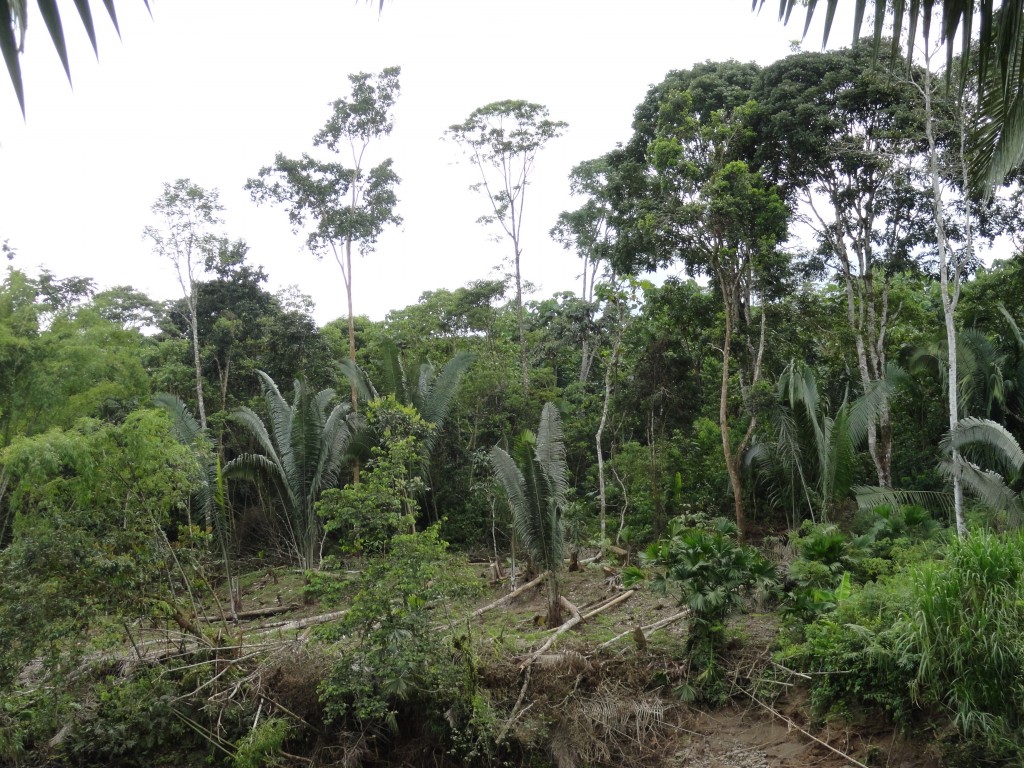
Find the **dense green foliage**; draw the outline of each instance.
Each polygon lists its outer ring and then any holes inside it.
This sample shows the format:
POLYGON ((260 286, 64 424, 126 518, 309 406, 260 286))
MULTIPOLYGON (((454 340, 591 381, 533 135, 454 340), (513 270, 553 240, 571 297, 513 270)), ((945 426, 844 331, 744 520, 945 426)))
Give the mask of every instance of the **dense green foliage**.
MULTIPOLYGON (((525 297, 518 238, 524 175, 489 197, 490 219, 510 236, 515 283, 484 279, 430 292, 378 322, 353 315, 351 245, 367 252, 395 215, 397 179, 388 160, 371 169, 281 155, 247 185, 256 199, 284 205, 315 251, 337 257, 348 293, 348 317, 317 328, 306 296, 266 292, 267 273, 248 262, 245 242, 220 236, 218 194, 182 180, 166 185, 149 238, 180 267, 182 298, 161 305, 125 285, 98 292, 90 279, 6 270, 0 294, 0 760, 154 764, 178 749, 210 764, 270 765, 290 757, 384 764, 422 746, 437 764, 548 760, 537 732, 570 733, 569 705, 545 706, 535 677, 571 670, 573 697, 628 658, 576 653, 577 633, 557 633, 567 610, 574 628, 588 622, 563 588, 583 567, 609 590, 659 588, 688 610, 683 639, 665 639, 654 656, 639 617, 630 627, 637 647, 620 691, 715 701, 760 689, 809 687, 813 721, 864 716, 937 735, 947 763, 1019 763, 1024 735, 1024 547, 1021 536, 1024 418, 1024 257, 981 265, 974 248, 1022 226, 1018 186, 1001 187, 987 204, 973 198, 958 167, 957 115, 976 106, 935 77, 932 123, 914 87, 871 67, 870 45, 848 50, 790 56, 770 66, 715 61, 668 73, 640 102, 626 143, 573 169, 569 182, 582 205, 559 216, 551 234, 584 265, 581 293, 525 297), (479 575, 518 584, 546 572, 547 618, 476 629, 479 575), (742 635, 733 622, 752 606, 782 628, 746 671, 725 675, 742 635), (969 265, 950 337, 937 252, 940 240, 969 265), (277 590, 257 607, 242 606, 242 579, 277 590), (953 529, 954 486, 966 490, 966 531, 953 529), (637 274, 672 264, 690 276, 653 283, 637 274), (242 621, 304 611, 259 629, 242 621), (934 178, 925 127, 937 138, 934 178)), ((492 163, 532 160, 564 128, 530 101, 491 103, 449 130, 488 179, 492 163)), ((313 145, 329 152, 366 145, 392 131, 399 70, 357 75, 313 145)))

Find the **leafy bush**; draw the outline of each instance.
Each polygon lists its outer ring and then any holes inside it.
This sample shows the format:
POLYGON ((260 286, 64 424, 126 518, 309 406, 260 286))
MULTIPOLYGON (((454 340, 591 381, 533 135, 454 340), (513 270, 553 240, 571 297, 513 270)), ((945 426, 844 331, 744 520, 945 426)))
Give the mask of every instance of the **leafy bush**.
POLYGON ((804 641, 784 647, 778 660, 801 671, 815 673, 811 701, 817 714, 865 707, 882 709, 905 726, 916 707, 929 707, 934 714, 946 712, 960 736, 959 744, 980 761, 1020 761, 1024 754, 1024 536, 1001 535, 975 531, 966 539, 951 542, 945 550, 943 560, 919 563, 879 581, 852 590, 850 596, 839 600, 832 613, 822 615, 804 628, 804 641))
POLYGON ((914 705, 908 690, 917 658, 902 646, 898 621, 907 609, 909 600, 904 580, 897 581, 851 588, 848 594, 837 594, 832 611, 819 616, 804 628, 802 642, 784 645, 776 659, 786 666, 814 675, 811 690, 812 711, 819 717, 832 712, 847 713, 860 708, 881 708, 898 723, 907 724, 914 705))
POLYGON ((280 753, 287 734, 289 726, 287 721, 281 718, 268 718, 253 728, 236 743, 236 752, 233 760, 235 768, 264 768, 280 764, 280 753))
POLYGON ((369 734, 398 730, 403 721, 425 726, 434 721, 425 712, 441 714, 466 698, 473 691, 472 654, 466 639, 451 640, 434 625, 441 618, 432 611, 454 597, 479 591, 479 583, 446 551, 447 545, 439 539, 436 526, 419 533, 394 536, 388 556, 371 560, 363 571, 351 609, 332 633, 343 646, 339 659, 321 685, 320 694, 328 720, 342 721, 369 734))
POLYGON ((664 593, 673 588, 679 589, 679 604, 687 606, 691 612, 686 651, 698 671, 693 678, 692 689, 678 692, 689 697, 697 692, 711 693, 718 676, 717 654, 725 643, 726 618, 743 606, 743 595, 758 591, 774 591, 778 583, 774 567, 756 549, 737 543, 735 524, 722 517, 709 522, 692 517, 675 519, 669 523, 669 537, 651 545, 641 559, 656 570, 651 586, 664 593))
POLYGON ((433 428, 419 416, 413 408, 401 405, 392 396, 371 401, 367 407, 367 422, 380 438, 380 444, 372 448, 370 461, 359 483, 325 491, 316 506, 317 513, 324 522, 325 534, 339 536, 339 544, 342 552, 377 555, 385 553, 393 536, 399 532, 413 530, 419 505, 417 499, 427 487, 418 473, 422 457, 421 442, 433 428))
POLYGON ((144 670, 129 679, 111 679, 95 687, 95 700, 81 710, 61 746, 61 751, 78 764, 97 765, 150 766, 157 755, 165 749, 173 749, 178 755, 185 751, 195 736, 175 714, 173 701, 180 692, 174 683, 163 675, 160 669, 144 670))

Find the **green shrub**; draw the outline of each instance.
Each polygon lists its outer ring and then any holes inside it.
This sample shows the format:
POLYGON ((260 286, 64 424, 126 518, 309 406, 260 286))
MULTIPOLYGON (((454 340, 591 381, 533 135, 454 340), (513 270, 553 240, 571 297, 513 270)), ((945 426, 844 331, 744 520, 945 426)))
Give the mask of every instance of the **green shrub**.
POLYGON ((962 738, 982 742, 995 757, 1024 758, 1024 538, 1019 534, 999 535, 974 531, 967 539, 954 541, 947 549, 945 561, 923 564, 912 571, 913 605, 901 627, 904 643, 919 655, 913 690, 917 701, 947 708, 962 738))
POLYGON ((236 742, 236 752, 233 759, 235 768, 266 768, 281 764, 281 751, 289 729, 288 721, 280 718, 268 718, 254 727, 244 736, 236 742))
POLYGON ((436 625, 446 617, 446 602, 456 597, 477 592, 481 585, 457 560, 450 555, 435 526, 420 533, 394 536, 388 556, 369 560, 359 580, 359 587, 349 611, 333 632, 340 645, 339 659, 319 688, 327 718, 369 734, 381 734, 398 730, 403 722, 425 727, 442 727, 444 711, 462 708, 472 712, 472 706, 465 703, 475 689, 472 649, 466 637, 452 637, 436 625))
POLYGON ((737 543, 735 524, 722 517, 706 523, 692 518, 677 518, 669 523, 670 536, 648 547, 642 560, 656 570, 651 586, 660 591, 679 589, 679 603, 690 608, 689 630, 686 651, 696 672, 687 688, 678 692, 688 698, 694 695, 713 696, 719 673, 717 657, 726 640, 726 618, 742 607, 744 595, 757 591, 774 591, 778 583, 774 568, 756 549, 737 543))
POLYGON ((195 736, 175 714, 174 701, 180 690, 156 668, 141 671, 129 679, 111 679, 95 686, 95 701, 81 708, 61 747, 61 751, 78 764, 97 765, 149 766, 153 764, 155 756, 166 750, 182 755, 195 736))
POLYGON ((838 594, 831 612, 819 616, 803 629, 803 642, 783 646, 776 659, 784 665, 814 676, 811 685, 812 712, 819 717, 831 713, 848 713, 852 710, 881 708, 898 723, 906 725, 914 708, 909 689, 917 658, 901 645, 901 632, 897 626, 900 616, 905 613, 908 601, 907 590, 902 579, 888 583, 870 583, 863 587, 852 587, 847 595, 838 594))

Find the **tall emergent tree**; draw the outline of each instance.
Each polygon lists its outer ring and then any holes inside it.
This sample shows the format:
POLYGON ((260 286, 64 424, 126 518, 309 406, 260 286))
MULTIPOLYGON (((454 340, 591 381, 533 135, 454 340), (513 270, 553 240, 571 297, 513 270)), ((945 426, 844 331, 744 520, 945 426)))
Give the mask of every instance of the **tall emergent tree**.
MULTIPOLYGON (((961 419, 961 404, 959 400, 958 343, 955 317, 963 282, 975 256, 973 217, 974 202, 968 193, 957 205, 950 205, 950 191, 955 196, 957 185, 963 192, 969 189, 967 121, 963 91, 951 110, 955 136, 946 154, 951 157, 941 158, 937 100, 944 89, 943 78, 933 76, 930 42, 926 37, 924 66, 915 82, 924 105, 925 133, 928 142, 927 168, 933 207, 935 241, 946 341, 947 401, 950 436, 954 435, 961 419), (942 176, 948 179, 950 170, 961 179, 955 179, 952 191, 942 176), (942 169, 942 160, 953 159, 953 168, 942 169)), ((963 466, 959 444, 951 439, 949 443, 951 458, 955 522, 958 535, 965 538, 968 534, 964 509, 963 466)))
MULTIPOLYGON (((886 21, 890 13, 893 21, 891 57, 895 61, 906 28, 908 56, 912 55, 919 35, 929 40, 933 23, 940 25, 940 41, 946 44, 947 62, 951 65, 956 49, 961 53, 958 77, 961 87, 967 82, 970 65, 976 64, 973 74, 981 97, 978 118, 973 127, 976 151, 970 157, 968 165, 972 186, 988 193, 1024 161, 1024 79, 1021 75, 1024 56, 1024 0, 1001 0, 998 9, 994 0, 905 0, 900 2, 874 1, 873 43, 878 48, 886 29, 886 21), (975 20, 978 24, 978 38, 974 38, 975 20)), ((822 3, 826 8, 823 45, 828 41, 838 0, 779 0, 779 18, 787 21, 798 2, 806 6, 805 35, 815 10, 822 3)), ((868 4, 865 0, 853 2, 853 40, 859 39, 868 4)), ((765 0, 753 0, 752 8, 759 11, 765 0)))
POLYGON ((761 377, 769 304, 782 292, 789 263, 777 246, 787 238, 789 211, 778 193, 748 162, 751 146, 752 88, 759 71, 753 64, 707 62, 690 70, 671 72, 661 84, 653 87, 635 113, 634 136, 626 147, 612 155, 620 181, 615 216, 620 235, 612 262, 621 273, 660 267, 681 259, 690 273, 709 276, 720 293, 724 311, 719 421, 724 456, 732 487, 737 528, 744 535, 742 457, 753 435, 757 417, 736 411, 736 402, 730 399, 730 383, 737 377, 744 406, 761 377), (736 423, 747 417, 745 427, 736 423))
POLYGON ((487 198, 491 212, 481 217, 478 222, 486 225, 497 224, 511 242, 516 295, 517 327, 523 390, 528 390, 529 384, 522 295, 521 257, 523 252, 522 231, 523 212, 527 186, 538 154, 547 142, 562 135, 567 123, 549 120, 546 106, 521 100, 505 100, 491 103, 475 109, 464 122, 450 126, 445 135, 460 145, 480 172, 481 181, 471 186, 471 190, 483 193, 487 198))
POLYGON ((154 203, 151 209, 161 222, 160 226, 147 226, 143 235, 152 241, 154 252, 171 262, 183 294, 187 312, 185 319, 191 338, 195 376, 195 385, 200 426, 204 431, 207 427, 199 337, 198 306, 198 280, 206 268, 206 264, 214 259, 224 243, 224 238, 215 234, 212 230, 223 222, 218 213, 223 210, 217 189, 207 190, 195 184, 190 179, 184 178, 163 185, 163 192, 154 203))
MULTIPOLYGON (((799 53, 764 68, 757 92, 758 157, 766 174, 781 187, 811 227, 819 244, 815 258, 817 268, 834 277, 843 293, 846 317, 856 357, 852 362, 859 374, 863 393, 885 378, 888 360, 891 284, 897 273, 918 268, 919 247, 930 238, 926 201, 915 177, 915 163, 920 163, 925 149, 918 98, 911 87, 872 64, 871 45, 865 42, 851 48, 824 53, 799 53)), ((890 487, 893 444, 891 413, 884 402, 867 436, 879 486, 890 487)))
MULTIPOLYGON (((293 228, 307 228, 307 245, 319 258, 328 250, 341 269, 347 299, 350 360, 355 360, 355 332, 352 287, 352 247, 355 242, 363 255, 369 254, 386 224, 399 224, 402 220, 395 212, 397 198, 394 190, 400 180, 393 170, 391 158, 367 169, 367 153, 373 143, 391 133, 394 123, 392 110, 400 89, 400 67, 389 67, 377 74, 361 73, 349 75, 351 93, 348 99, 339 99, 332 103, 333 113, 313 139, 313 147, 324 147, 336 155, 346 154, 350 164, 319 160, 304 153, 300 159, 291 159, 278 152, 273 166, 263 167, 256 178, 249 179, 246 185, 256 203, 270 201, 285 205, 293 228)), ((357 393, 354 386, 351 393, 353 408, 357 405, 357 393)))

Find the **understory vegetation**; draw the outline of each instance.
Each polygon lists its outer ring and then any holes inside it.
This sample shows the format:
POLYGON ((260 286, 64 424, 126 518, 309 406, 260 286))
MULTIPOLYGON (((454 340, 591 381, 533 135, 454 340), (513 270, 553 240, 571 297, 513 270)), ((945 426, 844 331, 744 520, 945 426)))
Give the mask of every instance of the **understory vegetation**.
POLYGON ((582 261, 582 291, 530 299, 522 269, 522 190, 543 149, 566 129, 539 104, 509 100, 486 105, 447 132, 479 174, 486 223, 509 241, 508 275, 430 292, 378 322, 359 315, 351 247, 365 255, 396 216, 398 178, 389 162, 347 169, 336 158, 368 156, 392 127, 400 70, 356 75, 312 145, 330 159, 278 157, 245 184, 258 202, 284 206, 314 253, 338 260, 347 299, 347 316, 318 328, 304 295, 270 293, 244 242, 223 234, 218 195, 183 179, 165 185, 146 236, 179 274, 182 298, 158 303, 127 286, 99 289, 91 279, 7 269, 0 284, 0 763, 13 765, 636 766, 699 764, 710 744, 697 713, 744 712, 785 727, 819 765, 861 764, 938 766, 1019 765, 1024 759, 1024 334, 1024 256, 1014 249, 1024 216, 1015 178, 985 198, 967 185, 964 166, 976 104, 939 71, 911 68, 898 77, 873 65, 869 44, 826 53, 796 53, 769 66, 716 61, 669 73, 635 109, 632 137, 604 156, 577 166, 569 180, 582 205, 561 215, 550 234, 582 261), (689 275, 656 283, 643 276, 670 265, 689 275), (995 242, 1007 258, 983 263, 982 249, 995 242))

